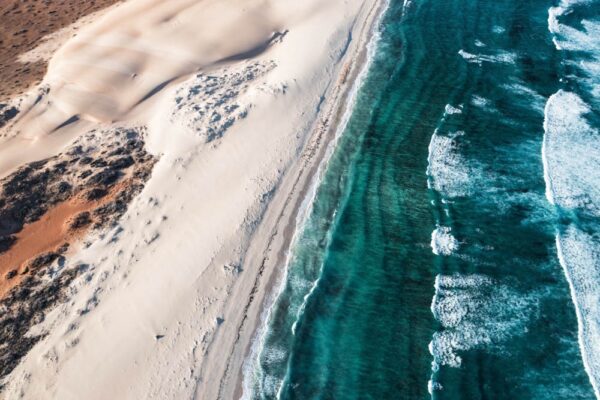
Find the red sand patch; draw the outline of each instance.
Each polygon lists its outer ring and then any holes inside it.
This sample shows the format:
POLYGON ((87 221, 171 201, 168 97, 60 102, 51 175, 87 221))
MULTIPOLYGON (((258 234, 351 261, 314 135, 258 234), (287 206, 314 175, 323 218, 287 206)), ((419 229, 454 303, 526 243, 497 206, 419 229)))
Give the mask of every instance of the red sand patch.
POLYGON ((17 234, 17 241, 8 252, 0 255, 0 298, 4 297, 11 289, 19 284, 24 277, 23 273, 29 261, 35 257, 47 252, 56 251, 61 245, 74 239, 74 235, 85 233, 86 229, 73 232, 69 232, 69 221, 79 213, 91 209, 91 205, 85 203, 79 200, 71 200, 60 204, 49 211, 39 220, 24 227, 22 231, 17 234), (18 274, 11 279, 7 279, 7 274, 12 270, 16 270, 18 274))
POLYGON ((130 183, 127 179, 114 186, 108 195, 97 201, 87 201, 78 197, 74 197, 57 205, 48 211, 38 220, 32 223, 25 225, 21 231, 15 235, 17 239, 10 250, 0 255, 0 299, 4 298, 8 292, 19 284, 29 272, 36 272, 27 270, 29 263, 39 256, 49 252, 56 252, 63 244, 76 242, 84 237, 94 223, 75 230, 70 228, 73 219, 82 212, 90 212, 114 199, 118 193, 130 183), (14 270, 18 273, 9 279, 6 274, 14 270))

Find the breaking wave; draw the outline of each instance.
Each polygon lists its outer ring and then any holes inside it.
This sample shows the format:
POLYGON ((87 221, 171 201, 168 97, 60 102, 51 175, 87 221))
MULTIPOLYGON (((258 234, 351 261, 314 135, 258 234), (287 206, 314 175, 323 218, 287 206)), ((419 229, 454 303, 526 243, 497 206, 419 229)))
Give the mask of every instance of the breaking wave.
POLYGON ((597 1, 587 0, 563 0, 559 6, 551 7, 548 11, 548 28, 553 36, 553 41, 556 49, 568 53, 563 63, 577 71, 577 82, 585 85, 595 99, 600 97, 600 39, 600 14, 597 10, 593 17, 581 19, 577 28, 560 22, 563 17, 568 17, 577 8, 594 8, 599 10, 597 1))
POLYGON ((460 246, 459 241, 453 236, 449 227, 440 226, 433 231, 432 236, 431 244, 432 252, 437 255, 442 255, 447 256, 452 254, 458 250, 460 246))
POLYGON ((536 304, 527 296, 523 296, 509 286, 484 275, 457 275, 437 275, 435 283, 435 294, 431 305, 432 313, 443 329, 435 333, 430 344, 430 352, 433 357, 433 368, 434 374, 442 365, 457 368, 462 364, 461 353, 470 350, 485 348, 489 350, 500 349, 504 341, 512 336, 525 333, 527 324, 536 304))
POLYGON ((547 198, 550 203, 556 205, 562 220, 561 226, 557 228, 556 241, 557 254, 569 285, 578 323, 578 335, 581 357, 597 398, 600 398, 600 309, 600 201, 600 132, 594 125, 594 110, 597 106, 600 94, 600 14, 590 18, 580 18, 576 28, 566 23, 576 9, 595 8, 598 2, 587 0, 563 0, 559 5, 548 10, 548 30, 552 33, 554 45, 561 53, 568 72, 563 81, 577 81, 576 89, 561 89, 549 98, 545 106, 544 137, 542 153, 547 198))
POLYGON ((461 49, 458 53, 464 60, 470 63, 475 63, 480 65, 485 62, 490 63, 497 63, 514 64, 518 56, 514 53, 503 51, 499 51, 495 54, 474 54, 461 49))
POLYGON ((462 112, 462 105, 460 105, 456 107, 449 104, 447 104, 445 108, 445 113, 446 115, 461 114, 462 112))
POLYGON ((600 355, 598 351, 600 347, 600 238, 596 235, 590 235, 572 225, 565 232, 557 234, 556 241, 558 256, 568 281, 578 320, 579 340, 584 365, 597 397, 600 398, 600 355))
MULTIPOLYGON (((322 269, 324 253, 321 247, 320 237, 309 234, 311 230, 323 228, 319 233, 324 234, 329 239, 331 225, 326 223, 324 229, 313 213, 319 187, 329 162, 349 122, 360 91, 367 78, 370 67, 376 57, 381 36, 379 26, 390 3, 385 2, 374 22, 372 35, 367 45, 366 59, 350 89, 345 106, 345 111, 336 127, 335 137, 326 149, 326 154, 320 163, 296 218, 296 227, 290 246, 291 251, 287 254, 283 277, 274 291, 273 297, 266 302, 260 324, 243 367, 243 388, 242 399, 261 398, 280 398, 285 381, 290 350, 289 346, 281 347, 269 340, 272 333, 273 324, 277 324, 276 307, 284 296, 290 303, 285 310, 286 314, 283 330, 287 330, 286 336, 281 343, 288 344, 289 336, 295 336, 297 323, 302 316, 308 300, 318 285, 322 269), (316 254, 312 266, 306 266, 292 270, 303 247, 316 254)), ((334 220, 338 209, 333 209, 330 218, 334 220)))
POLYGON ((564 208, 585 211, 593 215, 600 216, 600 133, 587 123, 585 116, 590 110, 586 103, 575 93, 560 90, 550 97, 546 105, 544 126, 545 134, 543 145, 543 156, 548 200, 552 203, 564 208))
POLYGON ((457 137, 462 135, 462 131, 451 136, 441 135, 436 131, 432 136, 429 146, 428 164, 427 173, 429 177, 428 186, 447 198, 465 196, 469 194, 469 186, 471 169, 467 161, 460 152, 459 145, 457 137))

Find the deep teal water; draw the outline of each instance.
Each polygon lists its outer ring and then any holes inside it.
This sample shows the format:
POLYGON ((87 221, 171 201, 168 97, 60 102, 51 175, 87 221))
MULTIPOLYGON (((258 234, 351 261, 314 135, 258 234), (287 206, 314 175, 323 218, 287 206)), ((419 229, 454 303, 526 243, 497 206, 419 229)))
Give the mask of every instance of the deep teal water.
POLYGON ((323 176, 312 209, 294 247, 282 291, 270 312, 264 335, 257 338, 256 353, 247 370, 246 396, 259 399, 595 399, 592 383, 600 370, 600 317, 594 311, 600 297, 600 144, 598 140, 600 84, 600 3, 592 1, 553 3, 546 0, 415 0, 411 2, 392 1, 382 21, 376 55, 358 95, 351 117, 323 176), (578 317, 583 327, 581 347, 578 341, 578 317))

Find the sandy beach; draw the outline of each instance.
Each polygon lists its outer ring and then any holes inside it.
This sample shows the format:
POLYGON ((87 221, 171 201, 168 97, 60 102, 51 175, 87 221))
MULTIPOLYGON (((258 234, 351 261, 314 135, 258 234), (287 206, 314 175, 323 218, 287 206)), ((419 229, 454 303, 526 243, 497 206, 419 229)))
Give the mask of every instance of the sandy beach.
MULTIPOLYGON (((52 53, 43 80, 26 95, 7 101, 16 111, 0 125, 0 191, 4 197, 16 190, 24 193, 32 188, 8 185, 28 165, 50 159, 49 164, 28 170, 32 187, 46 168, 60 171, 43 179, 45 206, 25 204, 35 210, 21 219, 6 211, 16 222, 0 226, 0 238, 11 238, 0 257, 2 275, 18 265, 18 277, 3 275, 0 290, 17 292, 32 264, 47 250, 60 254, 36 271, 42 288, 70 271, 77 271, 57 290, 61 294, 21 329, 36 341, 18 344, 17 361, 3 366, 1 397, 8 399, 115 399, 166 398, 227 399, 243 397, 243 368, 263 312, 283 271, 301 207, 336 136, 349 97, 367 57, 367 46, 384 3, 374 0, 292 1, 240 0, 128 0, 92 15, 55 51, 47 45, 36 54, 52 53), (91 216, 84 229, 67 229, 84 212, 91 216), (63 181, 69 185, 69 191, 57 195, 63 181), (58 250, 66 239, 68 250, 58 250)), ((1 306, 13 311, 23 300, 13 294, 1 306)), ((24 195, 10 198, 22 202, 24 195)))

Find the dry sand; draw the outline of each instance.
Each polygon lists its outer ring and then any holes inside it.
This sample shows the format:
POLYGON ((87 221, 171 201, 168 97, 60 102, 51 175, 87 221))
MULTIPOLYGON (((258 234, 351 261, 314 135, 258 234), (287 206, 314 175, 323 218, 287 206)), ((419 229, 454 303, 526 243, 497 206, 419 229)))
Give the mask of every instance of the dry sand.
POLYGON ((58 48, 54 45, 46 42, 63 42, 75 33, 78 27, 77 21, 81 21, 85 17, 122 0, 71 0, 49 1, 21 0, 2 0, 0 4, 0 67, 0 102, 15 95, 22 94, 34 84, 40 82, 46 71, 46 55, 33 51, 40 45, 46 43, 43 47, 47 50, 58 48), (28 52, 30 56, 20 57, 28 52))
POLYGON ((129 0, 88 26, 53 55, 43 84, 50 92, 26 100, 20 117, 0 145, 0 177, 23 163, 54 155, 89 127, 125 121, 148 126, 147 149, 160 158, 143 192, 133 202, 117 228, 90 239, 91 245, 73 255, 67 263, 91 265, 85 274, 73 283, 70 300, 52 313, 34 330, 47 333, 6 380, 5 398, 49 399, 236 398, 242 395, 242 369, 266 295, 284 264, 299 207, 331 140, 351 87, 362 63, 371 26, 382 5, 376 0, 244 0, 129 0))
POLYGON ((128 186, 129 181, 125 180, 112 187, 108 194, 97 200, 91 201, 86 199, 83 195, 75 196, 49 209, 39 220, 25 225, 22 230, 15 235, 15 243, 8 252, 0 253, 0 299, 4 298, 9 291, 18 285, 30 273, 36 273, 30 267, 30 263, 40 256, 58 251, 64 244, 68 246, 81 240, 93 225, 88 223, 79 227, 74 227, 73 223, 76 218, 83 213, 88 213, 112 201, 118 193, 128 186))

